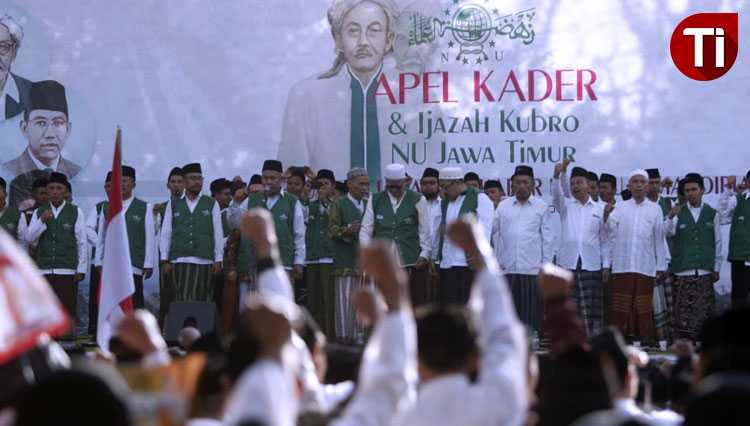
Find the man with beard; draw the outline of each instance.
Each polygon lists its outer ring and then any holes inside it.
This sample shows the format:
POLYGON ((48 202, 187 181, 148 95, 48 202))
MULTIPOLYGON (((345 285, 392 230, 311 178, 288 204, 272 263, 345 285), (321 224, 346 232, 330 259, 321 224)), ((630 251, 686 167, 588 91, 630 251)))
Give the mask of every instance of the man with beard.
POLYGON ((613 282, 613 324, 626 336, 631 336, 633 341, 650 340, 652 344, 654 339, 653 296, 654 278, 666 276, 667 258, 661 207, 646 198, 646 188, 648 184, 648 173, 643 170, 635 170, 628 175, 628 188, 632 195, 631 199, 617 203, 617 208, 612 203, 604 207, 604 219, 607 224, 607 230, 613 234, 612 264, 613 282))
POLYGON ((668 216, 666 235, 672 238, 671 268, 675 276, 675 281, 673 285, 675 298, 674 313, 676 338, 693 339, 697 337, 705 320, 716 313, 715 295, 713 283, 718 281, 722 262, 721 220, 716 210, 701 200, 705 190, 702 176, 696 173, 689 173, 680 182, 684 182, 684 191, 688 199, 688 205, 674 205, 668 216))
POLYGON ((551 227, 549 205, 540 198, 532 195, 535 183, 533 169, 523 165, 517 166, 512 178, 515 194, 500 203, 494 214, 493 239, 500 266, 504 271, 513 295, 517 311, 522 321, 537 332, 541 332, 541 321, 543 309, 536 281, 536 277, 542 265, 552 261, 554 254, 554 232, 551 227))
MULTIPOLYGON (((422 195, 425 197, 430 222, 432 251, 431 249, 431 257, 426 274, 421 274, 425 281, 421 286, 423 287, 425 292, 426 303, 434 303, 439 280, 439 275, 436 269, 435 263, 437 259, 441 237, 440 230, 440 226, 442 219, 442 210, 441 205, 442 199, 439 194, 439 171, 433 168, 426 168, 423 173, 420 183, 422 195)), ((419 282, 416 286, 420 286, 419 282)))
POLYGON ((217 202, 213 198, 200 194, 204 184, 200 163, 191 163, 183 167, 185 186, 185 197, 171 200, 166 207, 160 238, 160 254, 162 274, 172 275, 172 280, 165 285, 173 285, 175 301, 213 301, 212 275, 220 275, 223 256, 223 239, 220 210, 217 202))

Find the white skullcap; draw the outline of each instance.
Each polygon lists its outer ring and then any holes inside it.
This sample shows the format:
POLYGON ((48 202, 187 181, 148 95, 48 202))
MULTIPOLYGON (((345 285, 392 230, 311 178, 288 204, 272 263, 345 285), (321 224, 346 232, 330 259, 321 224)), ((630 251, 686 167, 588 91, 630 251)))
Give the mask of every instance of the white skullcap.
POLYGON ((648 174, 645 170, 640 169, 636 169, 636 170, 631 171, 628 176, 628 182, 633 177, 638 175, 642 176, 647 180, 649 179, 648 174))
POLYGON ((390 180, 398 180, 405 179, 406 177, 405 169, 404 165, 400 164, 388 164, 385 169, 384 178, 390 180))
POLYGON ((452 180, 463 179, 464 175, 463 170, 459 167, 445 167, 440 169, 439 174, 439 179, 448 180, 452 180))

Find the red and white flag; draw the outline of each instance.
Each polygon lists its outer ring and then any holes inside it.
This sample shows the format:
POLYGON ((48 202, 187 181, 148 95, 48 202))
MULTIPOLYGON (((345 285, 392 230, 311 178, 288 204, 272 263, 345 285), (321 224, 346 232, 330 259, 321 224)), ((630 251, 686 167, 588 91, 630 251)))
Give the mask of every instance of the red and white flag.
POLYGON ((0 365, 36 346, 41 338, 46 335, 54 337, 68 330, 71 324, 70 319, 47 282, 40 274, 33 262, 12 237, 2 230, 0 234, 0 365))
POLYGON ((125 217, 122 204, 121 179, 121 130, 118 126, 113 160, 106 228, 104 232, 105 236, 102 269, 99 286, 99 307, 97 323, 97 342, 103 350, 109 350, 109 341, 118 322, 124 318, 125 314, 133 311, 132 302, 132 296, 135 292, 125 217))

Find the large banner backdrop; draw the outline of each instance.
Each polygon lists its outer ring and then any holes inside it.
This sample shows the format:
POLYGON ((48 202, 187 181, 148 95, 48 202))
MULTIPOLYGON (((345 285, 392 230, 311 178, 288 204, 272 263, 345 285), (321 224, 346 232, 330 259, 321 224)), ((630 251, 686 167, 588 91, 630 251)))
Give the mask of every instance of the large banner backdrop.
MULTIPOLYGON (((499 178, 505 188, 515 166, 523 164, 534 166, 539 195, 548 198, 553 165, 565 157, 590 170, 624 176, 632 169, 657 167, 675 180, 691 171, 706 175, 707 202, 714 204, 729 174, 744 176, 750 166, 750 84, 750 73, 741 44, 750 37, 742 0, 603 1, 599 0, 371 0, 350 10, 351 1, 311 0, 240 1, 87 0, 0 0, 0 16, 8 14, 24 34, 14 58, 0 54, 0 81, 6 81, 2 96, 10 95, 11 80, 21 92, 28 82, 53 79, 65 86, 70 126, 45 142, 26 128, 21 111, 6 101, 0 127, 0 175, 8 181, 42 166, 24 157, 53 143, 73 176, 74 201, 86 210, 105 195, 101 186, 109 166, 117 124, 123 127, 123 162, 138 169, 137 196, 157 203, 167 198, 166 177, 171 167, 201 161, 206 180, 241 175, 246 182, 266 158, 279 158, 287 165, 332 169, 340 181, 352 165, 365 166, 376 179, 386 163, 404 163, 410 175, 419 177, 425 167, 459 166, 486 178, 499 178), (687 16, 705 12, 739 13, 739 54, 730 72, 715 81, 700 82, 684 77, 672 62, 669 46, 673 30, 687 16)), ((721 284, 725 293, 730 272, 724 268, 721 284)), ((663 195, 675 196, 676 184, 663 195)))

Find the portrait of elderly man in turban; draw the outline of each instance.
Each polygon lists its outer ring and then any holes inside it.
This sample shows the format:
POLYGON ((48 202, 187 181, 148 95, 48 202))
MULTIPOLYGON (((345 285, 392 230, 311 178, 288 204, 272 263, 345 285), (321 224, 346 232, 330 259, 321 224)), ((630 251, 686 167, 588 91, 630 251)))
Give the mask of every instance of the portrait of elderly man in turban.
POLYGON ((308 165, 315 169, 333 166, 335 174, 344 174, 353 167, 362 167, 368 171, 372 189, 381 179, 381 160, 390 162, 390 146, 382 141, 388 134, 388 126, 391 122, 389 111, 390 104, 386 96, 373 96, 383 68, 383 59, 392 52, 398 9, 393 0, 333 0, 327 14, 335 47, 336 56, 332 67, 328 71, 300 80, 290 90, 284 115, 278 158, 285 164, 308 165))
POLYGON ((31 82, 11 72, 11 68, 19 50, 24 35, 22 27, 10 16, 0 10, 0 116, 3 119, 14 117, 24 112, 28 98, 31 82))

